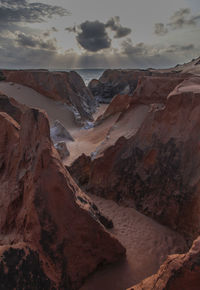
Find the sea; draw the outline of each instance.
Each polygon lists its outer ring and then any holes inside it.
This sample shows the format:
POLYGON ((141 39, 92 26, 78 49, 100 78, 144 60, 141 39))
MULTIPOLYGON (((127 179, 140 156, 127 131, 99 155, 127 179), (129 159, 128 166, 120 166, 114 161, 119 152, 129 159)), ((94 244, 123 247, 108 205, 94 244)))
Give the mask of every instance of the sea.
POLYGON ((68 72, 71 71, 76 71, 83 79, 86 85, 88 85, 89 82, 93 79, 99 79, 105 70, 106 69, 66 69, 68 70, 63 70, 68 72))

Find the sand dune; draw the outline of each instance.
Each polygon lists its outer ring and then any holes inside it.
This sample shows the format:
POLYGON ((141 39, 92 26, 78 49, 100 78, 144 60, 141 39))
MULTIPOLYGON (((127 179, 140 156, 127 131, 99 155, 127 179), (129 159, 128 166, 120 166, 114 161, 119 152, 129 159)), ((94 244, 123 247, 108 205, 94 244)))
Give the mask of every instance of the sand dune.
POLYGON ((0 82, 0 91, 10 97, 12 97, 21 103, 26 105, 30 107, 34 107, 42 109, 46 111, 48 115, 51 124, 57 119, 68 129, 76 128, 77 127, 74 122, 74 120, 73 113, 69 110, 67 106, 58 102, 56 102, 38 93, 32 89, 28 87, 8 82, 0 82))

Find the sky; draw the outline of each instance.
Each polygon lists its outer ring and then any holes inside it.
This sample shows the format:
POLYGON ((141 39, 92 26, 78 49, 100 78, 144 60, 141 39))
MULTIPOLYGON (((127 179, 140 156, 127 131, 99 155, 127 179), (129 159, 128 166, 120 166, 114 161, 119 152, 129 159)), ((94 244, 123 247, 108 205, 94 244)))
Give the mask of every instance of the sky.
POLYGON ((60 69, 91 68, 163 68, 190 61, 192 59, 200 56, 200 0, 91 0, 39 0, 35 1, 25 0, 0 0, 0 68, 37 68, 60 69))

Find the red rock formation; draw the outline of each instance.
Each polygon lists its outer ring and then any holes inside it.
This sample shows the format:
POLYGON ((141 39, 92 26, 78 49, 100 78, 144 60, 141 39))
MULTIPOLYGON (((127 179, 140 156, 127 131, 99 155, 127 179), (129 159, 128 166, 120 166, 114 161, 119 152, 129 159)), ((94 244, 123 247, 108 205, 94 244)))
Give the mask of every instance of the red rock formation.
POLYGON ((57 153, 50 140, 48 120, 44 113, 35 109, 29 109, 22 115, 21 126, 8 115, 2 112, 0 114, 0 211, 0 252, 1 256, 0 265, 0 278, 3 289, 77 289, 85 278, 99 266, 116 261, 124 256, 125 250, 116 239, 112 238, 95 219, 95 207, 76 185, 67 171, 62 165, 57 153))
MULTIPOLYGON (((126 70, 115 69, 113 70, 106 70, 102 75, 99 80, 92 80, 88 86, 91 91, 96 98, 101 102, 109 103, 114 96, 120 94, 127 94, 132 95, 137 87, 139 80, 145 78, 151 80, 149 77, 154 77, 158 79, 153 85, 155 85, 159 78, 165 78, 164 83, 160 82, 158 86, 165 88, 167 91, 167 78, 169 78, 170 87, 174 82, 174 86, 176 86, 179 78, 185 78, 189 76, 189 74, 179 74, 178 72, 171 70, 167 71, 155 70, 151 69, 143 70, 132 69, 126 70)), ((156 92, 154 90, 154 96, 156 96, 156 92)), ((150 86, 150 84, 147 85, 150 86)))
MULTIPOLYGON (((200 179, 200 152, 199 148, 200 140, 199 130, 200 124, 200 77, 193 77, 183 82, 175 88, 168 98, 165 107, 151 110, 146 116, 141 126, 134 136, 128 139, 121 137, 114 145, 106 149, 99 157, 98 155, 90 161, 90 165, 86 164, 86 172, 82 163, 84 179, 88 181, 84 185, 88 191, 101 196, 118 200, 122 200, 128 198, 132 198, 138 210, 179 231, 184 233, 193 240, 199 233, 200 213, 199 215, 200 201, 199 189, 200 179)), ((71 173, 80 181, 75 169, 79 164, 73 164, 71 173)))
POLYGON ((193 245, 188 253, 180 255, 170 255, 167 259, 156 274, 146 279, 140 283, 128 289, 129 290, 161 290, 165 289, 172 290, 199 290, 200 284, 200 236, 194 241, 193 245))
POLYGON ((21 117, 24 111, 25 112, 27 108, 25 105, 20 104, 13 99, 14 98, 9 98, 5 95, 0 92, 0 111, 5 112, 9 115, 16 121, 19 123, 20 123, 21 117))
POLYGON ((174 88, 184 80, 184 78, 180 76, 179 77, 175 76, 170 76, 166 77, 162 76, 150 76, 146 77, 140 77, 138 80, 137 88, 134 92, 133 97, 134 101, 139 101, 144 104, 161 103, 166 103, 167 97, 168 96, 170 92, 172 92, 174 88))
POLYGON ((92 119, 92 114, 95 110, 95 101, 92 95, 85 85, 81 77, 75 72, 50 72, 46 70, 4 70, 2 71, 7 81, 18 83, 30 87, 43 95, 57 101, 63 102, 72 107, 76 120, 79 122, 92 119))
POLYGON ((96 123, 96 125, 100 123, 104 120, 111 116, 115 115, 115 114, 120 112, 120 113, 126 110, 129 106, 133 98, 131 96, 125 95, 116 95, 112 100, 105 112, 104 111, 103 115, 99 116, 95 123, 96 123))

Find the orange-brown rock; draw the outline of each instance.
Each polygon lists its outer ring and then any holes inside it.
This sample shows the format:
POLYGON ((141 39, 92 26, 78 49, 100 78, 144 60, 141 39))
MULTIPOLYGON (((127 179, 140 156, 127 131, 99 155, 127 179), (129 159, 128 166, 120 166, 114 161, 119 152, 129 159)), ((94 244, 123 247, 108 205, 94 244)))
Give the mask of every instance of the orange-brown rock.
POLYGON ((28 109, 22 116, 20 125, 6 113, 0 112, 0 130, 1 134, 0 143, 0 249, 0 277, 2 289, 77 289, 86 277, 101 265, 117 261, 124 256, 125 250, 118 241, 107 233, 97 219, 101 219, 97 208, 83 193, 74 182, 69 173, 63 166, 56 150, 51 143, 48 120, 44 113, 35 109, 28 109))
POLYGON ((99 116, 95 123, 96 123, 96 125, 100 123, 104 120, 118 113, 122 113, 123 111, 127 110, 133 98, 131 97, 133 96, 125 95, 116 95, 112 100, 108 107, 103 114, 99 116))
POLYGON ((91 93, 87 88, 84 83, 81 77, 75 72, 50 72, 46 70, 3 70, 2 72, 6 79, 6 81, 18 83, 26 86, 30 87, 43 95, 52 99, 56 101, 62 102, 70 106, 74 113, 75 118, 79 123, 83 121, 92 119, 92 114, 95 110, 95 101, 91 93))
POLYGON ((14 98, 9 98, 5 95, 0 92, 0 112, 5 112, 9 115, 16 121, 19 123, 20 123, 21 118, 22 114, 26 111, 27 107, 24 105, 20 104, 13 99, 14 98))
POLYGON ((180 76, 167 76, 169 77, 161 76, 155 76, 141 77, 138 79, 138 83, 133 95, 134 102, 135 101, 139 101, 144 104, 162 103, 166 103, 168 94, 173 91, 176 86, 182 82, 185 78, 180 76))
MULTIPOLYGON (((167 91, 167 78, 169 78, 169 84, 170 82, 169 88, 174 83, 174 88, 178 83, 178 79, 189 77, 189 73, 179 74, 181 73, 171 70, 167 71, 163 70, 163 71, 159 70, 147 69, 146 70, 130 69, 126 70, 118 69, 109 70, 111 69, 105 71, 102 75, 99 80, 95 80, 95 79, 90 82, 88 86, 93 94, 100 102, 105 103, 109 103, 115 95, 124 94, 132 95, 137 87, 139 80, 145 78, 151 82, 151 77, 156 77, 158 82, 158 78, 165 78, 163 85, 160 81, 158 86, 165 88, 167 91)), ((154 91, 154 98, 156 95, 156 91, 154 91)), ((158 98, 158 94, 157 96, 156 100, 158 98)), ((153 85, 155 86, 155 82, 153 85)))
POLYGON ((144 280, 140 283, 128 289, 129 290, 162 290, 166 289, 171 290, 199 290, 200 284, 200 236, 194 242, 190 250, 186 254, 178 255, 170 255, 167 259, 156 274, 144 280))
MULTIPOLYGON (((192 77, 184 81, 173 90, 169 95, 164 107, 150 109, 136 133, 129 139, 122 137, 113 145, 100 154, 91 159, 89 166, 87 159, 86 171, 82 165, 84 173, 85 189, 92 193, 105 197, 120 200, 132 198, 138 210, 179 231, 186 234, 187 237, 193 239, 199 234, 200 214, 200 196, 199 192, 200 186, 200 136, 199 132, 200 120, 200 77, 192 77)), ((81 181, 75 169, 78 168, 78 164, 73 164, 70 170, 71 174, 81 181)))

